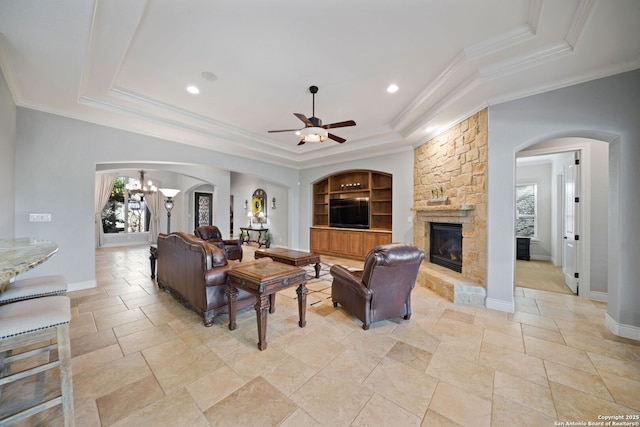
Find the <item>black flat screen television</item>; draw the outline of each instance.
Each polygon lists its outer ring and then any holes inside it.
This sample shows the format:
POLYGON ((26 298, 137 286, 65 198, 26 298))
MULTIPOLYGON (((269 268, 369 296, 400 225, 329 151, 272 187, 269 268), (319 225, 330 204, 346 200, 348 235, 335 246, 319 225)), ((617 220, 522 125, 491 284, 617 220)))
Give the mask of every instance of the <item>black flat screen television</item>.
POLYGON ((369 229, 369 197, 362 197, 360 198, 352 198, 330 199, 330 211, 329 220, 331 227, 369 229))

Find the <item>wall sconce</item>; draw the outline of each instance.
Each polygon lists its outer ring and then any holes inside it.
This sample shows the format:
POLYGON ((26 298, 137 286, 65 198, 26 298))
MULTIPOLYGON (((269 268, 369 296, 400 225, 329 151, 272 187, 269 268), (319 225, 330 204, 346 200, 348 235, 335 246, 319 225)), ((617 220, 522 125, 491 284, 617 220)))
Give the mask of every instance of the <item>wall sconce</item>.
POLYGON ((160 191, 166 198, 164 202, 165 209, 167 210, 167 234, 171 233, 170 232, 170 225, 171 211, 174 206, 173 198, 181 191, 176 189, 161 188, 160 191))
POLYGON ((248 208, 248 200, 245 200, 244 205, 244 209, 247 210, 248 208))
POLYGON ((272 199, 272 209, 276 209, 276 199, 274 196, 272 199))

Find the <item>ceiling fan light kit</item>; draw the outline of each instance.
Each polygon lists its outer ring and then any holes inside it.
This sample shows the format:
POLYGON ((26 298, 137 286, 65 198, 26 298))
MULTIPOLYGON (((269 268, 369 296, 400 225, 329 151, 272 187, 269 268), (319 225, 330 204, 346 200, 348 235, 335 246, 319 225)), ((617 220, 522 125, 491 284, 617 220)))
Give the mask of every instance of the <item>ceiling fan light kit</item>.
POLYGON ((304 127, 300 132, 301 141, 316 143, 323 142, 328 138, 328 131, 320 127, 304 127))
POLYGON ((295 116, 305 124, 305 128, 299 129, 273 130, 268 131, 269 133, 282 132, 296 132, 296 134, 300 136, 300 141, 297 145, 301 145, 307 142, 318 143, 323 142, 328 139, 331 139, 339 143, 343 143, 347 140, 336 135, 329 133, 327 129, 352 126, 356 125, 355 121, 351 120, 322 125, 322 120, 316 117, 315 116, 315 95, 318 91, 318 86, 310 86, 309 90, 313 97, 312 104, 312 117, 308 118, 303 114, 299 113, 294 113, 295 116))

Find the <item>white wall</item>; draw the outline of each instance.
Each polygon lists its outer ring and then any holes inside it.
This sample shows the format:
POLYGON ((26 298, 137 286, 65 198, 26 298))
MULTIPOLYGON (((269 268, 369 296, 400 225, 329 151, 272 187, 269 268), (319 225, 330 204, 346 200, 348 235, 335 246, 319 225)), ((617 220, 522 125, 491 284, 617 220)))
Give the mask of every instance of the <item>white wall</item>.
MULTIPOLYGON (((125 164, 151 163, 165 166, 166 170, 175 173, 176 181, 162 184, 187 189, 193 186, 192 178, 215 184, 219 202, 216 207, 216 216, 228 218, 228 202, 230 195, 229 170, 269 179, 291 189, 294 198, 298 198, 297 190, 298 174, 297 170, 207 150, 28 109, 17 108, 17 135, 15 165, 15 236, 30 236, 55 241, 60 251, 51 259, 37 268, 33 274, 65 274, 72 289, 95 285, 95 252, 93 207, 96 165, 100 163, 125 164), (52 213, 52 223, 28 223, 28 213, 52 213)), ((178 194, 172 218, 172 228, 192 232, 193 224, 188 215, 188 198, 178 194)), ((297 231, 297 218, 290 218, 293 229, 297 231)), ((224 221, 227 229, 221 231, 228 233, 228 221, 224 221)), ((290 238, 297 245, 297 235, 290 238)), ((159 228, 166 231, 166 222, 159 228)))
MULTIPOLYGON (((293 248, 297 247, 290 241, 289 218, 290 214, 289 209, 290 204, 288 199, 290 190, 284 186, 276 184, 266 179, 257 177, 253 175, 232 173, 231 176, 231 193, 234 197, 234 236, 238 236, 240 232, 239 227, 245 227, 249 226, 249 220, 246 213, 251 212, 251 199, 253 192, 257 189, 263 189, 267 195, 267 222, 263 224, 263 227, 268 228, 273 237, 272 245, 293 248), (276 210, 272 209, 272 199, 276 197, 276 210), (244 206, 245 201, 248 201, 248 207, 245 211, 244 206)), ((259 227, 259 224, 254 223, 253 227, 259 227)))
POLYGON ((14 234, 15 230, 14 226, 15 212, 14 204, 15 196, 14 174, 15 168, 16 118, 16 108, 4 76, 0 69, 0 200, 3 200, 0 204, 0 239, 17 237, 14 234))
POLYGON ((638 117, 640 109, 640 69, 625 73, 489 107, 488 234, 488 261, 487 306, 512 311, 514 306, 513 290, 514 267, 511 261, 514 251, 513 224, 514 197, 511 190, 515 183, 515 153, 538 142, 563 137, 584 137, 609 142, 609 151, 608 272, 608 293, 607 326, 616 333, 630 335, 640 338, 640 287, 636 285, 640 273, 640 265, 637 261, 640 251, 640 223, 637 219, 640 206, 640 192, 637 184, 640 180, 640 121, 638 117))

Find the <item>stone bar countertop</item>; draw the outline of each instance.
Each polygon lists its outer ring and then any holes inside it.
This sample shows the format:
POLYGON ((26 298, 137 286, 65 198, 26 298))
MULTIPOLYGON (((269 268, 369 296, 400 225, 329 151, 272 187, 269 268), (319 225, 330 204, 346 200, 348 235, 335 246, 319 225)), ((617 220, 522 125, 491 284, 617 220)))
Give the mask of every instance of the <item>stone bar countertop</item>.
POLYGON ((42 263, 51 257, 58 251, 58 247, 56 243, 49 241, 30 238, 17 238, 15 239, 0 239, 0 292, 4 291, 11 279, 15 278, 18 274, 26 271, 42 263))

